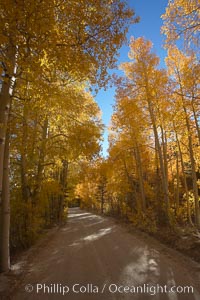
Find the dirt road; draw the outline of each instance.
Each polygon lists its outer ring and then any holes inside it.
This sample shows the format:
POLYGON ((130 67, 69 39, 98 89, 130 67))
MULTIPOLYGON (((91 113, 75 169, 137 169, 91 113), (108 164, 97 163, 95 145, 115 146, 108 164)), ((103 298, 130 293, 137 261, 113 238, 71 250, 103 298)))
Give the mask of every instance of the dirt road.
POLYGON ((144 235, 129 233, 125 227, 117 224, 110 218, 98 216, 76 208, 70 209, 68 222, 66 226, 57 231, 43 248, 39 249, 32 261, 28 263, 27 272, 26 276, 19 286, 12 299, 17 300, 57 299, 86 300, 90 299, 99 300, 131 299, 136 300, 196 300, 200 299, 200 291, 198 286, 200 266, 179 254, 175 251, 168 248, 151 238, 144 235))

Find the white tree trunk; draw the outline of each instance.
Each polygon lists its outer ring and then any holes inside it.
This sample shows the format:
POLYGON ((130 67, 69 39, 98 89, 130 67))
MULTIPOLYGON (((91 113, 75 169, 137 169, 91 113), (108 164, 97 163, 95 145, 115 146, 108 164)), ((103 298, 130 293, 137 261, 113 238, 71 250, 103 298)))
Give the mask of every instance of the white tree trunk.
POLYGON ((10 249, 9 245, 10 239, 10 204, 9 183, 9 132, 7 131, 5 144, 4 155, 3 168, 2 189, 2 195, 1 216, 1 221, 0 234, 1 238, 0 251, 0 270, 4 272, 8 271, 10 268, 10 249))
POLYGON ((15 80, 14 78, 16 62, 16 48, 10 45, 8 52, 8 58, 10 62, 9 68, 5 67, 5 78, 2 83, 2 88, 0 92, 0 220, 1 224, 0 229, 0 271, 8 271, 10 267, 9 248, 9 242, 10 220, 10 210, 9 187, 9 139, 8 124, 11 102, 11 95, 13 92, 15 80))

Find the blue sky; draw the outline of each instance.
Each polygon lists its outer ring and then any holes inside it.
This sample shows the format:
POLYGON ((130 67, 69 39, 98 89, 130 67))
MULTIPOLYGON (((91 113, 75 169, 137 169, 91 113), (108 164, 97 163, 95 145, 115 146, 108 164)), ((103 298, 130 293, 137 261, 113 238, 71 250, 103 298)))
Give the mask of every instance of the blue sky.
MULTIPOLYGON (((153 49, 155 53, 159 56, 161 61, 160 64, 162 68, 164 65, 164 58, 166 54, 165 50, 162 48, 164 37, 160 33, 160 28, 162 24, 162 20, 160 17, 165 11, 168 1, 166 0, 128 0, 129 6, 135 10, 136 15, 140 16, 140 23, 131 25, 127 37, 129 42, 131 36, 137 37, 142 36, 152 41, 153 43, 153 49)), ((114 97, 115 91, 114 87, 105 91, 101 89, 95 98, 99 106, 102 111, 102 115, 103 123, 107 126, 109 126, 112 113, 112 107, 114 104, 114 97)), ((128 58, 129 46, 123 46, 120 50, 120 55, 118 60, 119 64, 125 62, 129 60, 128 58)), ((103 155, 106 156, 107 155, 108 141, 108 132, 105 128, 103 147, 103 155)), ((115 73, 120 73, 117 69, 115 73)))

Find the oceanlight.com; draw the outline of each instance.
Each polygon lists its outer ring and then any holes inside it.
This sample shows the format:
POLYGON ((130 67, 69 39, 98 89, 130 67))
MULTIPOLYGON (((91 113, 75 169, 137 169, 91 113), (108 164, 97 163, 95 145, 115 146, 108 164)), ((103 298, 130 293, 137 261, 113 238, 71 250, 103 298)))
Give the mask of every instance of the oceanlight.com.
POLYGON ((178 294, 193 294, 194 290, 193 286, 171 286, 155 284, 156 285, 145 284, 136 286, 132 285, 130 286, 111 283, 112 284, 105 284, 101 286, 98 286, 91 283, 83 285, 76 283, 71 286, 58 283, 52 284, 43 284, 37 283, 36 285, 28 284, 25 287, 25 291, 28 293, 35 292, 38 294, 59 294, 64 296, 70 293, 79 294, 95 294, 107 292, 114 294, 118 293, 121 294, 147 294, 151 295, 162 294, 166 293, 167 294, 171 293, 178 294))

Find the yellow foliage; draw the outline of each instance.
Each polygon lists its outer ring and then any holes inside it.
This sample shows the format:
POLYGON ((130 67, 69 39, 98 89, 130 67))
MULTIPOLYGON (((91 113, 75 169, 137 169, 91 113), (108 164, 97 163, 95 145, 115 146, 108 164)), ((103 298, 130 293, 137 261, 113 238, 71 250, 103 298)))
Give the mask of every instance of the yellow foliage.
POLYGON ((158 229, 157 224, 157 220, 156 215, 153 209, 152 208, 148 208, 145 213, 131 214, 129 215, 129 219, 133 224, 135 226, 141 230, 143 230, 150 233, 156 233, 158 229))
POLYGON ((166 34, 166 46, 174 45, 178 39, 183 38, 185 46, 189 48, 193 42, 198 47, 199 40, 200 22, 199 24, 200 14, 200 6, 198 0, 173 0, 168 2, 168 5, 166 9, 165 14, 162 15, 162 19, 164 20, 164 24, 162 28, 162 33, 166 34))

